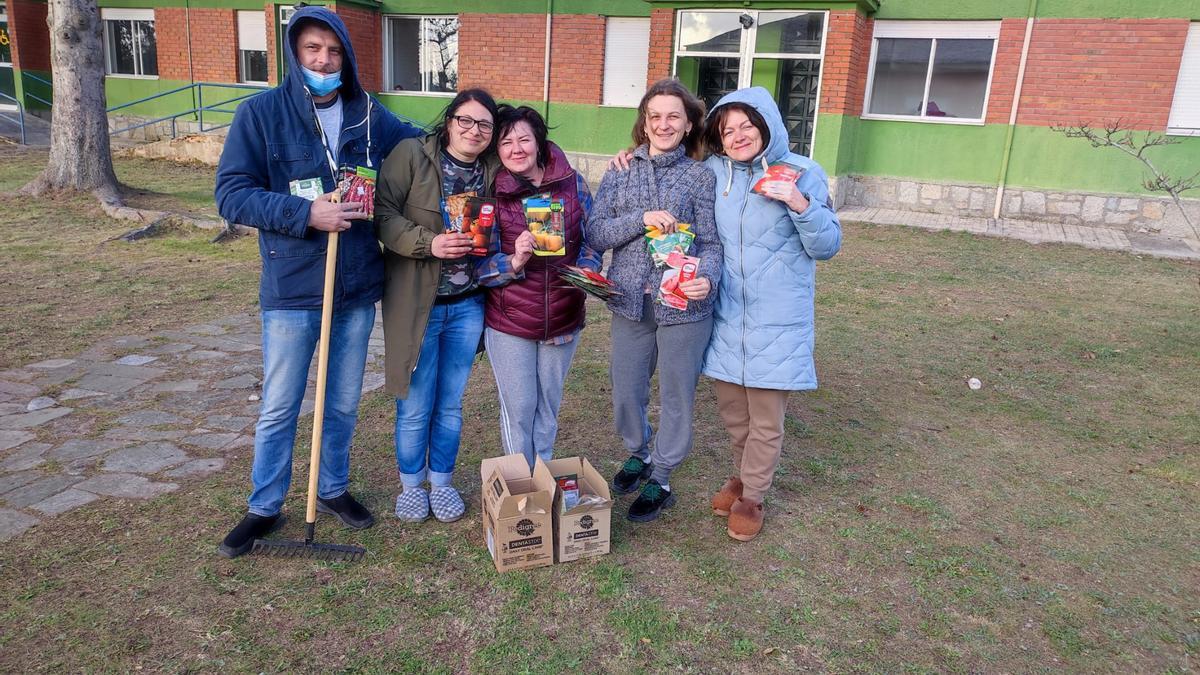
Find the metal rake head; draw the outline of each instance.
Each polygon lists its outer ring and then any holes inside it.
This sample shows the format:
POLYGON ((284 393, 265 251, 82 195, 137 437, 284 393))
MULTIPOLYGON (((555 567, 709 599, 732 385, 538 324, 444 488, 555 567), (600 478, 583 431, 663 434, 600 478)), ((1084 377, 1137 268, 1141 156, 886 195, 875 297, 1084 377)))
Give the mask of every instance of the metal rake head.
POLYGON ((323 544, 310 541, 255 539, 251 553, 267 556, 354 562, 361 560, 366 555, 366 549, 357 546, 334 544, 323 544))

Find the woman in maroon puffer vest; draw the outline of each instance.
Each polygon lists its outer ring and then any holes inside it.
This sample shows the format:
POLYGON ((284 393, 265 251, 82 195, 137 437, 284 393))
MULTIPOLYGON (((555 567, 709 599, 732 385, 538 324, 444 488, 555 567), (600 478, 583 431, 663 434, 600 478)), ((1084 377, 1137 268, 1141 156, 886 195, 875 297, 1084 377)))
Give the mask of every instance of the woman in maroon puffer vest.
POLYGON ((541 115, 532 108, 501 106, 497 122, 498 152, 503 165, 495 180, 493 194, 498 200, 498 219, 490 253, 479 267, 479 283, 487 288, 485 323, 486 348, 496 379, 500 401, 502 443, 506 454, 523 454, 532 467, 536 457, 551 460, 558 426, 557 417, 565 379, 584 324, 584 292, 567 285, 558 278, 558 269, 570 264, 600 272, 601 255, 582 243, 592 197, 584 178, 570 166, 564 153, 547 139, 547 127, 541 115), (535 238, 526 223, 523 199, 542 196, 562 200, 565 217, 565 255, 534 256, 535 238))

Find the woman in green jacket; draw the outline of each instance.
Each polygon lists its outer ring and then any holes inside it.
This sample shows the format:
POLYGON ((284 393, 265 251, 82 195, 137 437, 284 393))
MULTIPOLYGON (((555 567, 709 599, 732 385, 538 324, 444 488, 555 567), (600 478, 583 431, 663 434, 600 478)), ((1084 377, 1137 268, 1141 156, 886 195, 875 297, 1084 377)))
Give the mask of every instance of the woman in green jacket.
POLYGON ((396 397, 395 437, 397 461, 403 489, 397 499, 396 516, 407 522, 421 522, 432 513, 441 522, 452 522, 464 516, 465 504, 450 482, 459 448, 462 423, 462 398, 483 328, 484 298, 475 268, 477 259, 466 255, 473 245, 470 235, 447 233, 442 214, 446 196, 463 193, 488 194, 497 172, 494 129, 498 109, 492 97, 481 88, 461 91, 446 108, 433 134, 401 143, 384 162, 377 190, 376 220, 385 252, 386 278, 383 306, 387 390, 396 397), (427 478, 431 488, 428 492, 421 485, 427 478))

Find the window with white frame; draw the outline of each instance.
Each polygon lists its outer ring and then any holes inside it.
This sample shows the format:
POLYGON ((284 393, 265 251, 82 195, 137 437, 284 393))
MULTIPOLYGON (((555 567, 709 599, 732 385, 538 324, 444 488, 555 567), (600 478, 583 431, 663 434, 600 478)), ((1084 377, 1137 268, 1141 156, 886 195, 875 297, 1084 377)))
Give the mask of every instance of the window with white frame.
POLYGON ((611 106, 636 107, 645 93, 647 80, 650 33, 650 20, 646 18, 623 18, 609 17, 606 21, 602 101, 603 105, 611 106))
POLYGON ((263 11, 237 11, 238 37, 238 74, 240 83, 266 83, 268 79, 268 67, 265 16, 263 11))
POLYGON ((1173 134, 1200 136, 1200 23, 1191 23, 1186 41, 1168 124, 1168 133, 1173 134))
POLYGON ((1000 22, 877 21, 875 25, 864 118, 909 119, 953 123, 983 123, 985 116, 1000 27, 1000 22))
POLYGON ((110 75, 145 76, 158 76, 155 30, 154 9, 118 9, 104 8, 102 12, 105 52, 106 73, 110 75))
POLYGON ((443 16, 385 16, 385 89, 390 92, 437 93, 455 93, 458 82, 458 43, 459 21, 456 15, 443 16))

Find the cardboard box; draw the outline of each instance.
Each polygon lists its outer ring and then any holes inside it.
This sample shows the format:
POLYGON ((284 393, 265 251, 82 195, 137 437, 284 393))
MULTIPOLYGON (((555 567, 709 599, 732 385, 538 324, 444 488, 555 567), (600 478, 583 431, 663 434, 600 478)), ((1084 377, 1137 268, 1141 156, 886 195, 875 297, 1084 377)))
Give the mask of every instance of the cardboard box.
POLYGON ((524 456, 519 454, 485 459, 481 465, 481 497, 485 540, 498 572, 552 565, 554 557, 553 516, 555 485, 554 479, 545 465, 539 462, 531 474, 524 456))
POLYGON ((582 499, 580 504, 564 513, 562 509, 563 495, 555 483, 555 498, 553 506, 556 562, 567 562, 582 558, 606 554, 610 551, 612 498, 607 482, 585 458, 576 457, 551 460, 545 464, 552 477, 574 474, 578 478, 581 495, 596 495, 603 498, 603 502, 589 503, 582 499))

